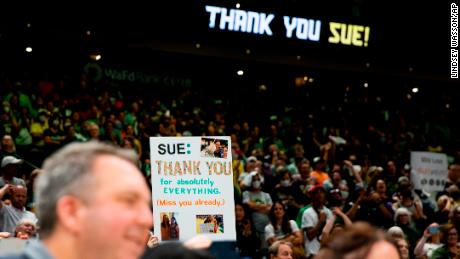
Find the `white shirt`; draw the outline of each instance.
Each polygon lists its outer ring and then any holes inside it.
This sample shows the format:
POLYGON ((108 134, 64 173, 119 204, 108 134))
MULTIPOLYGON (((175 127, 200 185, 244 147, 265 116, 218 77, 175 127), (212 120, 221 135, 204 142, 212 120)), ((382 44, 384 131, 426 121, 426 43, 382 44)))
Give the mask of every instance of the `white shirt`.
MULTIPOLYGON (((306 209, 303 214, 301 223, 301 227, 304 231, 307 228, 311 228, 316 226, 319 222, 318 215, 312 206, 311 208, 306 209)), ((310 241, 306 235, 305 236, 305 249, 308 253, 309 254, 317 254, 319 250, 321 245, 320 242, 317 237, 315 237, 311 240, 310 241)), ((333 217, 333 216, 332 212, 328 208, 323 206, 322 212, 323 211, 325 212, 327 216, 327 220, 328 220, 333 217)), ((320 233, 322 233, 322 229, 319 229, 320 233)), ((318 237, 321 239, 322 235, 318 237)))
POLYGON ((425 243, 423 247, 423 251, 425 255, 427 255, 428 258, 431 258, 433 253, 433 251, 442 246, 444 245, 442 244, 437 244, 429 243, 425 243))
POLYGON ((16 225, 21 219, 26 218, 31 220, 36 224, 38 220, 34 213, 25 210, 25 208, 21 209, 18 209, 11 205, 7 205, 3 203, 3 207, 0 210, 0 231, 8 232, 14 234, 16 227, 16 225))
MULTIPOLYGON (((279 231, 275 231, 275 229, 273 225, 272 224, 268 224, 265 228, 265 236, 266 240, 273 237, 279 237, 283 238, 286 236, 284 235, 291 234, 289 233, 284 233, 281 228, 279 231)), ((299 231, 299 229, 295 221, 293 220, 289 220, 289 223, 291 227, 291 233, 292 233, 299 231)))

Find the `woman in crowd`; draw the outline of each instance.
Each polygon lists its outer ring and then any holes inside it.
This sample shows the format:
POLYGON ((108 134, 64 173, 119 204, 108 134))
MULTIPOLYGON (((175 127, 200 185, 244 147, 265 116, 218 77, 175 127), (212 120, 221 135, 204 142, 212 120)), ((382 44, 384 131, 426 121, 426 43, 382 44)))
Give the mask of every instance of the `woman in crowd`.
POLYGON ((431 223, 425 230, 422 237, 421 237, 416 246, 414 251, 414 255, 418 258, 432 258, 433 252, 435 250, 442 246, 442 245, 440 241, 440 233, 439 224, 435 223, 431 223))
POLYGON ((388 240, 404 239, 404 233, 401 228, 397 226, 394 226, 392 227, 386 231, 385 236, 388 240))
POLYGON ((440 227, 441 237, 440 235, 441 242, 443 245, 435 250, 433 252, 431 259, 445 259, 456 258, 456 259, 460 258, 460 250, 457 244, 458 240, 458 236, 456 228, 451 224, 445 224, 440 227))
POLYGON ((405 208, 400 208, 396 210, 394 218, 395 222, 395 224, 401 228, 402 229, 409 244, 410 250, 411 252, 414 249, 418 239, 419 239, 420 235, 416 229, 414 228, 411 217, 411 213, 405 208))
POLYGON ((379 228, 377 229, 367 223, 360 222, 358 223, 354 223, 353 226, 347 228, 328 243, 322 246, 320 252, 313 258, 318 259, 340 259, 344 258, 373 259, 400 259, 399 253, 393 244, 384 239, 384 235, 379 228))
POLYGON ((212 227, 211 233, 222 233, 221 228, 220 230, 218 221, 215 216, 211 215, 210 215, 205 219, 204 223, 209 223, 213 226, 212 227))
POLYGON ((284 205, 289 218, 295 218, 298 213, 300 205, 295 201, 294 197, 300 195, 295 193, 296 190, 292 187, 293 180, 290 172, 285 167, 281 167, 277 170, 278 172, 277 179, 278 177, 278 183, 276 184, 272 193, 272 197, 276 200, 278 200, 284 205))
POLYGON ((387 187, 385 181, 382 179, 380 179, 375 182, 375 186, 373 186, 374 190, 378 193, 383 202, 388 203, 386 202, 391 202, 391 198, 389 197, 387 187))
POLYGON ((180 233, 179 230, 179 226, 178 226, 176 218, 173 216, 171 217, 170 230, 170 239, 174 240, 178 240, 179 238, 180 233))
POLYGON ((449 219, 449 215, 451 210, 453 207, 453 202, 451 198, 449 196, 445 195, 441 195, 438 199, 437 201, 437 205, 438 209, 434 214, 434 218, 433 219, 434 221, 439 223, 440 224, 444 224, 448 223, 449 219))
POLYGON ((257 231, 260 237, 262 244, 263 249, 267 248, 267 244, 265 238, 265 226, 269 224, 269 219, 268 215, 272 206, 272 201, 270 195, 267 193, 262 191, 262 182, 259 173, 254 171, 248 175, 250 184, 249 190, 243 192, 243 203, 248 205, 251 211, 254 224, 257 231))
POLYGON ((423 212, 423 206, 420 200, 416 200, 411 190, 407 189, 402 191, 401 192, 399 196, 399 201, 398 201, 394 204, 394 208, 395 210, 399 208, 406 208, 412 215, 412 220, 415 222, 421 222, 426 219, 426 217, 423 212))
POLYGON ((168 215, 164 214, 162 219, 161 226, 161 239, 164 240, 170 240, 171 230, 170 222, 169 219, 168 215))
POLYGON ((37 238, 37 225, 32 221, 28 219, 22 219, 17 223, 15 231, 15 237, 21 239, 37 238))
POLYGON ((400 238, 395 240, 394 241, 395 245, 397 248, 399 252, 400 256, 401 259, 408 259, 410 258, 409 253, 409 246, 407 242, 404 238, 400 238))
POLYGON ((269 246, 275 242, 280 240, 289 242, 293 244, 293 250, 295 250, 296 258, 298 258, 305 253, 303 247, 303 238, 302 233, 294 220, 289 220, 284 206, 282 202, 276 201, 272 207, 269 214, 270 222, 265 228, 265 237, 269 246))
POLYGON ((254 226, 251 215, 246 204, 236 203, 235 206, 236 231, 237 235, 237 246, 240 253, 240 257, 246 259, 251 259, 260 258, 257 256, 259 251, 260 241, 254 226))

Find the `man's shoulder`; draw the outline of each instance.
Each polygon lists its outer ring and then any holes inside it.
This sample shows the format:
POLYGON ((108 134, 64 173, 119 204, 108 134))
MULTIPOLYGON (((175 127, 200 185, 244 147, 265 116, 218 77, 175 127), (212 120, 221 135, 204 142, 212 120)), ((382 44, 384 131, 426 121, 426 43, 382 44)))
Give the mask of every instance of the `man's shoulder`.
POLYGON ((4 256, 0 255, 0 259, 29 259, 26 255, 22 254, 18 254, 14 255, 6 255, 4 256))
POLYGON ((24 254, 24 250, 28 243, 28 242, 29 241, 16 238, 3 238, 5 239, 0 239, 0 259, 18 259, 20 258, 22 259, 29 258, 24 254))
POLYGON ((0 201, 1 202, 2 202, 3 206, 0 208, 0 212, 1 211, 4 213, 12 213, 12 205, 5 203, 3 201, 0 201))
POLYGON ((314 206, 308 205, 304 210, 304 214, 307 213, 314 213, 312 212, 316 213, 313 207, 314 206))
MULTIPOLYGON (((3 253, 6 255, 2 255, 1 254, 0 259, 53 259, 53 257, 41 241, 34 239, 28 239, 22 248, 20 248, 21 243, 17 246, 21 249, 19 250, 15 250, 18 252, 12 252, 11 254, 7 254, 7 252, 3 253), (15 253, 17 254, 12 254, 15 253)), ((19 242, 22 241, 26 241, 24 240, 18 240, 19 242)))

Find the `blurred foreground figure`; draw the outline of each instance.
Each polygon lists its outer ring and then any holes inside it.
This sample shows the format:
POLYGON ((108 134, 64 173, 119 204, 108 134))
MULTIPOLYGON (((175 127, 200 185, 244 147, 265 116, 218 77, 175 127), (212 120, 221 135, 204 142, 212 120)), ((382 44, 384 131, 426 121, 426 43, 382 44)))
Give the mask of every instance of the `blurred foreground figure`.
POLYGON ((368 223, 358 222, 347 228, 342 232, 336 236, 320 249, 319 253, 313 258, 318 259, 353 259, 357 258, 362 259, 399 259, 400 256, 396 247, 384 238, 384 234, 383 232, 372 227, 368 223))
POLYGON ((186 244, 182 244, 177 242, 167 243, 161 244, 157 246, 152 249, 147 250, 145 254, 140 259, 161 259, 165 258, 172 259, 216 259, 210 252, 206 250, 206 247, 200 248, 195 247, 191 247, 186 244))
POLYGON ((36 184, 37 211, 40 224, 40 236, 42 240, 28 245, 22 255, 2 258, 44 259, 75 259, 79 258, 90 259, 96 258, 101 259, 125 259, 138 258, 144 251, 152 221, 152 215, 149 207, 150 197, 150 192, 136 164, 136 154, 131 151, 95 142, 70 144, 48 158, 44 163, 43 172, 39 177, 36 184))
POLYGON ((269 259, 293 259, 293 246, 291 242, 284 241, 280 240, 273 243, 269 248, 269 253, 268 251, 269 259))

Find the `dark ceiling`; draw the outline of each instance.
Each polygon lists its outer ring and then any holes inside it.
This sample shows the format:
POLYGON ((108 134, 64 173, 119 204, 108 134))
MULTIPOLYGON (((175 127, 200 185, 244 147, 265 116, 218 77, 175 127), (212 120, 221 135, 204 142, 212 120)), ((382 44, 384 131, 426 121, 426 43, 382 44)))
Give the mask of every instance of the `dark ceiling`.
POLYGON ((77 6, 54 6, 53 9, 38 5, 18 8, 2 7, 4 15, 0 17, 0 53, 2 57, 0 64, 4 69, 19 69, 29 62, 33 62, 34 66, 47 63, 74 64, 84 62, 88 53, 97 52, 112 55, 117 62, 135 62, 148 65, 153 63, 150 51, 169 53, 198 60, 202 57, 215 57, 223 59, 288 65, 295 66, 348 71, 370 71, 379 74, 394 74, 448 81, 449 52, 449 3, 433 2, 429 5, 409 1, 391 2, 356 0, 334 1, 263 1, 163 1, 153 1, 141 4, 133 2, 96 4, 87 4, 81 3, 77 6), (372 32, 371 45, 367 48, 358 48, 308 43, 277 37, 266 37, 233 32, 216 31, 208 28, 209 17, 205 10, 204 5, 212 5, 230 8, 234 8, 237 2, 241 4, 240 9, 301 17, 310 17, 324 21, 337 21, 347 23, 370 25, 372 32), (34 47, 33 58, 24 51, 25 47, 30 45, 34 47), (252 52, 249 56, 246 52, 247 48, 252 52), (196 43, 200 43, 200 49, 196 48, 196 43), (301 61, 295 59, 301 55, 301 61))

